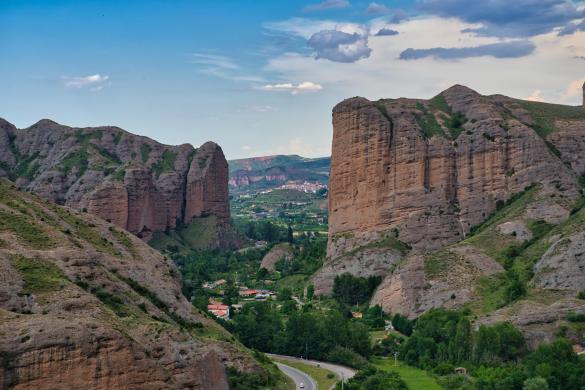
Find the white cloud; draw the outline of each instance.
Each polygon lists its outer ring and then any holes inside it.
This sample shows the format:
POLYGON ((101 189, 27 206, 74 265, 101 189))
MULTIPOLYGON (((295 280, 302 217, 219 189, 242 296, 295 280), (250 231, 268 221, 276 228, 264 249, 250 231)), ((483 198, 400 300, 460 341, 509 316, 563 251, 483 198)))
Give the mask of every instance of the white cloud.
POLYGON ((305 93, 311 93, 318 92, 324 88, 320 85, 309 81, 305 81, 298 84, 289 83, 269 84, 263 85, 254 88, 263 91, 278 92, 288 92, 294 95, 305 93))
POLYGON ((565 91, 564 95, 566 99, 570 99, 576 97, 581 97, 583 92, 582 88, 585 83, 585 77, 575 80, 571 81, 567 87, 565 91))
POLYGON ((530 95, 524 98, 524 100, 532 101, 537 102, 543 102, 545 101, 543 97, 542 98, 542 94, 541 90, 534 90, 530 95))
MULTIPOLYGON (((576 84, 567 92, 567 86, 584 76, 583 61, 573 57, 585 54, 585 32, 579 32, 569 36, 558 37, 554 32, 529 39, 536 47, 533 54, 525 57, 500 59, 491 57, 467 58, 455 61, 438 61, 432 58, 425 58, 415 61, 399 61, 399 55, 408 48, 449 47, 472 47, 503 42, 497 38, 480 36, 460 31, 478 26, 452 19, 425 16, 403 21, 400 25, 400 34, 389 39, 370 35, 368 45, 372 50, 369 57, 349 64, 330 62, 325 67, 321 61, 315 61, 313 56, 305 53, 286 53, 270 59, 264 70, 278 74, 280 79, 291 80, 308 79, 318 81, 327 87, 327 104, 332 105, 345 98, 358 95, 372 99, 398 97, 402 96, 428 98, 454 84, 464 84, 485 94, 502 93, 510 96, 525 97, 537 89, 550 101, 571 104, 580 102, 580 85, 576 84), (563 72, 550 72, 550 69, 563 69, 563 72)), ((384 26, 393 26, 381 20, 374 20, 367 25, 371 31, 377 31, 384 26)))
POLYGON ((105 85, 109 85, 108 81, 110 77, 106 75, 94 74, 95 75, 81 76, 61 76, 60 78, 63 82, 66 87, 79 89, 88 87, 92 91, 96 92, 102 90, 105 85))

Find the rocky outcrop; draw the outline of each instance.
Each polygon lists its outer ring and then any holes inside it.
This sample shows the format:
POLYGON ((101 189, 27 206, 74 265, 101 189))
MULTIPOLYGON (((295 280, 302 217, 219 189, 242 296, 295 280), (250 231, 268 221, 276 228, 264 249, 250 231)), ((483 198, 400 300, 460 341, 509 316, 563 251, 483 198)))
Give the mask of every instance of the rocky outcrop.
POLYGON ((147 138, 131 134, 117 127, 72 128, 47 120, 42 120, 27 129, 17 129, 6 121, 0 120, 0 176, 7 176, 16 183, 19 188, 32 191, 51 201, 95 214, 145 239, 150 239, 153 232, 174 229, 178 223, 188 223, 194 218, 215 214, 223 225, 229 222, 228 181, 228 169, 227 162, 220 147, 210 141, 197 149, 189 145, 171 146, 163 145, 147 138))
MULTIPOLYGON (((463 240, 473 228, 483 223, 513 196, 536 184, 540 186, 544 201, 531 206, 532 219, 542 219, 551 223, 560 223, 568 218, 571 206, 580 196, 579 176, 582 156, 576 143, 581 142, 579 130, 585 121, 585 112, 580 108, 525 102, 501 96, 483 96, 464 86, 454 86, 431 100, 405 99, 385 99, 374 102, 358 97, 345 100, 333 108, 333 140, 329 196, 329 235, 327 264, 343 254, 378 240, 380 236, 392 234, 418 251, 434 250, 463 240)), ((332 279, 335 275, 327 272, 321 279, 332 279)))
POLYGON ((242 372, 261 373, 263 368, 241 347, 231 343, 232 336, 205 315, 194 308, 182 294, 178 270, 174 264, 137 238, 94 216, 44 202, 35 195, 18 192, 5 183, 0 182, 0 359, 0 388, 30 389, 37 388, 72 388, 95 389, 127 388, 156 389, 228 389, 226 366, 242 372))
POLYGON ((407 256, 400 268, 386 278, 378 288, 371 301, 371 305, 380 305, 385 312, 399 313, 410 318, 414 318, 431 309, 440 307, 454 309, 462 306, 475 298, 475 286, 478 278, 493 276, 504 272, 503 267, 498 263, 477 249, 470 246, 463 246, 431 254, 425 254, 414 252, 407 256))
POLYGON ((260 267, 265 269, 270 272, 274 272, 276 263, 281 260, 289 261, 292 260, 294 254, 293 249, 291 245, 287 243, 283 243, 274 246, 270 249, 262 259, 260 267))
POLYGON ((535 266, 534 269, 536 273, 535 281, 535 285, 541 288, 560 290, 569 290, 575 293, 585 290, 585 232, 581 231, 562 237, 556 237, 552 244, 535 266))

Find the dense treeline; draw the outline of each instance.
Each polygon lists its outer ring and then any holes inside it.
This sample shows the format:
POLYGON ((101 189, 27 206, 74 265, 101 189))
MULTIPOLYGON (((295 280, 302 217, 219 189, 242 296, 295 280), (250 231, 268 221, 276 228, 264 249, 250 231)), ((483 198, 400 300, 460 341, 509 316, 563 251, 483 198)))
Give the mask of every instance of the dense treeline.
POLYGON ((349 273, 344 273, 335 277, 332 291, 334 299, 348 306, 355 306, 365 303, 369 301, 373 293, 382 280, 381 276, 371 276, 366 278, 362 277, 356 277, 349 273))
POLYGON ((440 309, 430 311, 422 316, 416 321, 412 335, 407 339, 392 336, 376 348, 376 353, 389 354, 397 352, 407 364, 419 367, 439 375, 441 384, 448 389, 510 390, 537 389, 557 389, 561 390, 580 389, 585 386, 585 362, 574 353, 569 342, 561 338, 549 345, 542 345, 537 350, 530 352, 520 331, 508 323, 501 323, 489 326, 481 324, 475 331, 466 313, 440 309), (467 368, 470 377, 462 375, 453 375, 454 368, 459 366, 467 368))
POLYGON ((275 269, 280 272, 282 276, 289 276, 295 274, 301 274, 310 275, 317 271, 322 266, 326 253, 327 238, 324 236, 306 237, 303 235, 295 241, 299 244, 294 251, 294 255, 292 260, 282 259, 275 264, 275 269))
POLYGON ((352 321, 337 310, 330 310, 324 313, 307 306, 300 310, 296 309, 296 305, 288 305, 284 302, 280 311, 277 304, 273 302, 254 302, 245 305, 241 312, 235 315, 233 322, 229 327, 238 337, 241 342, 248 347, 262 351, 293 356, 300 356, 358 366, 366 362, 364 358, 369 356, 371 352, 368 327, 361 323, 352 321), (284 306, 289 309, 283 310, 284 306), (283 311, 289 312, 284 315, 283 311))
POLYGON ((336 384, 336 389, 339 390, 343 389, 346 390, 407 390, 408 388, 405 382, 400 377, 398 373, 381 371, 370 365, 360 371, 342 387, 341 383, 336 384))

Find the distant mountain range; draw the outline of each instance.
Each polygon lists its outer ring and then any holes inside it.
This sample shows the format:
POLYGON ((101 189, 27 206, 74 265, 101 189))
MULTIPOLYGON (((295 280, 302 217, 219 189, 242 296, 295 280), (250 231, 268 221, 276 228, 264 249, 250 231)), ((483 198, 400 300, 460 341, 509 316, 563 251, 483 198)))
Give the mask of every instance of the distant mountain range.
POLYGON ((314 158, 307 158, 296 155, 276 155, 274 156, 267 156, 233 160, 229 160, 229 186, 232 191, 268 188, 282 184, 288 181, 305 181, 322 183, 327 184, 329 180, 330 157, 314 158))

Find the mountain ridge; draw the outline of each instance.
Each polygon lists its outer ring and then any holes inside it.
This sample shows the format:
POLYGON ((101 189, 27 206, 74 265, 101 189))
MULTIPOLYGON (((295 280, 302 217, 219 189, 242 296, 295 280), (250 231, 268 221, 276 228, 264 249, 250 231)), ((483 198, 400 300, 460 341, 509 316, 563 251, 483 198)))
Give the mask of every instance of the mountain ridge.
POLYGON ((212 142, 207 142, 197 149, 188 144, 174 146, 164 145, 146 137, 133 134, 114 126, 78 128, 61 125, 51 120, 43 119, 26 129, 19 129, 5 120, 0 120, 0 177, 7 177, 14 181, 19 188, 32 191, 53 202, 96 214, 147 240, 152 237, 153 232, 175 229, 178 225, 188 223, 194 218, 214 214, 222 224, 229 223, 229 208, 227 191, 228 171, 227 163, 220 146, 212 142), (161 209, 154 206, 165 205, 161 209))

